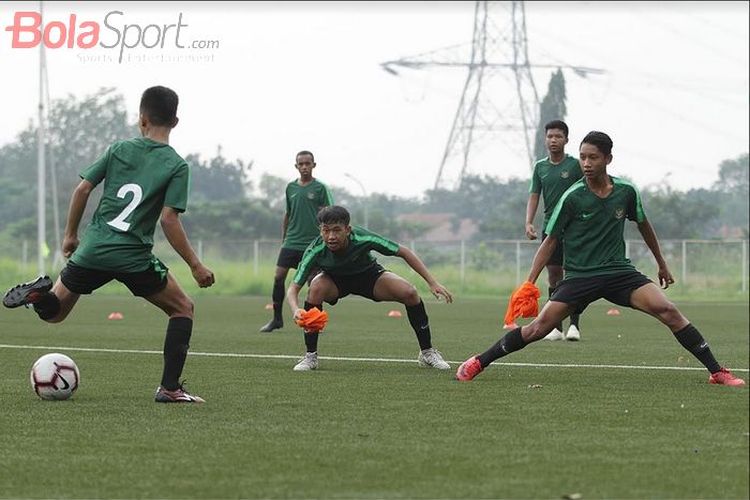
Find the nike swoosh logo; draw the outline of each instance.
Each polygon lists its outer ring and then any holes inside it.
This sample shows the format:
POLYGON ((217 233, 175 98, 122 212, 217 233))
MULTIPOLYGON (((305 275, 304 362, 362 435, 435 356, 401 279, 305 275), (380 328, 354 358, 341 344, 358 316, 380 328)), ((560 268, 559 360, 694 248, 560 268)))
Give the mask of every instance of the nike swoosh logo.
POLYGON ((66 379, 59 374, 58 373, 58 378, 63 382, 64 386, 60 388, 57 389, 59 390, 66 390, 70 388, 70 385, 66 379))
POLYGON ((585 214, 581 214, 581 218, 584 220, 586 220, 593 216, 593 213, 583 213, 585 214))

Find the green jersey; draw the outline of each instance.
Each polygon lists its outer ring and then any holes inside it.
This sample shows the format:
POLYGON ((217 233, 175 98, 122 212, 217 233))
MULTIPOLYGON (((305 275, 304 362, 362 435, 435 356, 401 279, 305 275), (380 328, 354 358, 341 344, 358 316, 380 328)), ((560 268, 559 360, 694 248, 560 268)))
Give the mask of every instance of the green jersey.
POLYGON ((578 160, 571 156, 566 154, 562 161, 557 164, 553 164, 548 157, 537 161, 534 166, 529 192, 542 195, 544 206, 544 217, 543 228, 547 224, 554 209, 563 194, 566 190, 583 176, 578 160))
POLYGON ((286 188, 286 211, 288 224, 282 247, 302 251, 319 235, 319 226, 317 220, 318 211, 323 207, 333 205, 332 195, 326 186, 314 178, 309 184, 302 186, 296 180, 289 183, 286 188))
POLYGON ((340 254, 335 254, 329 250, 319 235, 307 248, 304 253, 299 266, 294 277, 293 282, 301 286, 305 283, 311 271, 317 268, 331 275, 348 276, 363 272, 376 265, 378 261, 369 253, 373 250, 387 256, 395 256, 399 249, 399 244, 355 225, 351 232, 348 247, 340 254))
POLYGON ((545 230, 547 234, 555 236, 564 246, 564 269, 566 278, 576 278, 612 274, 636 270, 625 254, 624 227, 626 218, 639 223, 646 220, 639 192, 636 187, 627 181, 614 177, 610 177, 613 187, 612 192, 605 198, 600 198, 589 190, 585 180, 578 181, 565 192, 556 207, 545 230))
POLYGON ((84 233, 79 246, 70 259, 74 264, 91 269, 125 272, 138 272, 147 269, 152 258, 153 236, 156 224, 165 205, 181 212, 186 210, 189 186, 189 168, 186 162, 168 145, 144 137, 113 143, 102 156, 79 175, 96 186, 104 180, 102 196, 91 222, 84 233))

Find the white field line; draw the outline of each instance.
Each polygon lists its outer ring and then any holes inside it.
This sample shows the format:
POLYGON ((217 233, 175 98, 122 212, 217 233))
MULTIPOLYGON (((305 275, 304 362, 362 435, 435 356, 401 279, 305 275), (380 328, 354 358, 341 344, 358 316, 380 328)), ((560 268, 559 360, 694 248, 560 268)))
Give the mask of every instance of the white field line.
MULTIPOLYGON (((689 371, 702 371, 706 368, 698 367, 627 365, 595 364, 572 364, 500 362, 496 365, 526 367, 573 368, 588 368, 638 370, 666 370, 689 371)), ((127 354, 149 354, 162 355, 163 351, 151 350, 94 348, 63 346, 45 346, 23 345, 0 344, 0 349, 27 349, 53 351, 70 351, 127 354)), ((301 355, 285 355, 263 354, 206 352, 190 351, 189 356, 198 356, 224 358, 249 358, 272 359, 299 359, 301 355)), ((329 356, 320 356, 319 358, 325 360, 363 362, 398 363, 415 363, 416 359, 376 358, 329 356)), ((737 372, 749 372, 748 368, 730 368, 737 372)), ((462 361, 448 361, 457 365, 462 361)))

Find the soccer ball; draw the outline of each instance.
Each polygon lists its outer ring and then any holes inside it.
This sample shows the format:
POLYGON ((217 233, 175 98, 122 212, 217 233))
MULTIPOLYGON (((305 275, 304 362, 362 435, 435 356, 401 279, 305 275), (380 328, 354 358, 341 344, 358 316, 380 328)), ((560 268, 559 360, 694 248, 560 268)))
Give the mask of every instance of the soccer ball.
POLYGON ((79 369, 73 360, 69 357, 59 353, 50 353, 41 357, 33 364, 30 374, 31 385, 37 395, 44 400, 65 400, 71 397, 78 387, 80 379, 79 369))

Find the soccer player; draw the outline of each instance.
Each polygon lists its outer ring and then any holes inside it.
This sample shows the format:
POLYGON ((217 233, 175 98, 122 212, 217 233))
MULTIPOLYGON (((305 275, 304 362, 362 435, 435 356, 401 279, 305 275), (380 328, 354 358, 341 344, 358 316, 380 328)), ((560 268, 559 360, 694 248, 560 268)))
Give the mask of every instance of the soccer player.
POLYGON ((528 279, 533 284, 563 235, 565 277, 538 315, 530 324, 512 330, 482 354, 468 358, 457 370, 456 378, 461 381, 470 381, 492 362, 542 338, 571 312, 582 312, 588 304, 602 298, 621 306, 633 308, 655 317, 669 328, 679 343, 710 371, 709 384, 741 386, 746 383, 718 363, 706 341, 698 330, 667 298, 659 286, 635 269, 625 254, 624 228, 626 219, 634 221, 657 263, 659 284, 666 289, 674 280, 661 253, 657 237, 645 214, 638 191, 630 182, 608 175, 607 166, 612 160, 612 139, 603 132, 591 131, 580 144, 580 161, 585 177, 565 192, 556 207, 545 230, 549 236, 541 245, 534 258, 528 279))
MULTIPOLYGON (((547 225, 554 209, 564 192, 583 176, 578 160, 565 153, 565 146, 568 142, 569 130, 567 124, 560 120, 553 120, 545 125, 545 143, 549 156, 537 161, 534 166, 526 212, 525 232, 528 239, 533 240, 537 239, 537 232, 533 224, 539 203, 540 193, 544 202, 544 215, 543 228, 547 225)), ((549 297, 553 295, 556 287, 563 278, 563 245, 557 245, 546 265, 549 287, 549 297)), ((561 321, 545 338, 547 340, 557 340, 566 339, 572 341, 580 340, 579 315, 576 311, 570 315, 570 327, 565 335, 561 321)), ((547 234, 542 232, 542 242, 547 238, 547 234)))
MULTIPOLYGON (((304 306, 305 311, 315 307, 322 310, 324 300, 333 306, 342 298, 350 294, 362 296, 374 301, 392 301, 404 304, 410 324, 415 332, 420 348, 418 361, 421 366, 447 370, 450 366, 432 345, 429 321, 423 302, 414 286, 401 277, 383 268, 370 253, 374 250, 384 255, 400 257, 427 282, 433 295, 437 298, 443 297, 448 303, 452 302, 452 295, 446 288, 436 281, 422 261, 413 251, 383 237, 357 226, 350 226, 350 213, 344 208, 336 205, 321 209, 317 218, 320 225, 320 235, 307 248, 287 293, 287 299, 297 321, 304 311, 299 308, 298 297, 300 290, 313 269, 321 269, 310 284, 304 306)), ((318 357, 317 348, 319 331, 304 331, 306 354, 294 368, 295 372, 318 369, 318 357)))
POLYGON ((179 381, 187 356, 193 325, 194 305, 162 262, 152 254, 153 234, 158 219, 168 241, 189 267, 196 282, 201 288, 214 285, 214 274, 203 265, 191 246, 178 215, 186 210, 189 185, 189 166, 169 144, 170 131, 177 125, 178 96, 173 90, 159 85, 144 90, 140 103, 139 126, 142 137, 112 143, 102 156, 80 174, 82 179, 72 194, 62 246, 63 255, 69 259, 53 286, 48 276, 11 288, 4 297, 3 304, 10 308, 31 304, 41 319, 50 323, 62 322, 74 307, 81 294, 89 294, 114 279, 120 281, 136 296, 141 296, 164 311, 169 317, 163 351, 164 361, 162 380, 155 393, 155 401, 165 403, 203 403, 204 399, 188 393, 179 381), (104 182, 101 200, 80 242, 78 236, 79 224, 92 190, 104 182))
POLYGON ((297 268, 304 252, 307 247, 319 234, 316 216, 321 208, 333 204, 333 199, 328 187, 313 177, 313 170, 316 166, 313 153, 309 151, 301 151, 296 155, 295 166, 299 173, 299 178, 289 183, 286 188, 286 210, 282 224, 282 245, 278 255, 272 292, 273 312, 273 317, 267 324, 260 328, 260 332, 270 332, 283 327, 282 311, 285 289, 285 282, 290 268, 297 268))

